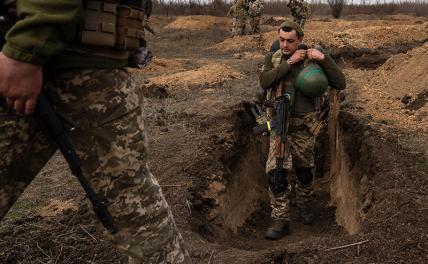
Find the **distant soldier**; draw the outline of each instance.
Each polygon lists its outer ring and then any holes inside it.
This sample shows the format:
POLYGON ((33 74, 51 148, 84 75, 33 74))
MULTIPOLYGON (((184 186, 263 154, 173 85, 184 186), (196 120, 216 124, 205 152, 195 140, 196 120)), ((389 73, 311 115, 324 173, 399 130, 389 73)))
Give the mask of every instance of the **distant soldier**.
POLYGON ((235 14, 237 19, 237 23, 236 27, 238 36, 239 35, 244 35, 245 33, 246 22, 248 18, 248 17, 249 0, 236 0, 235 4, 234 13, 235 14))
POLYGON ((287 6, 290 10, 294 21, 298 24, 303 28, 306 21, 310 16, 310 11, 308 3, 307 3, 303 0, 289 0, 289 2, 287 6))
POLYGON ((237 34, 237 19, 235 11, 235 8, 237 0, 235 0, 233 4, 230 8, 227 14, 227 16, 232 16, 232 25, 231 32, 232 36, 236 36, 237 34))
POLYGON ((250 24, 252 29, 252 33, 255 34, 261 33, 260 32, 260 22, 262 14, 263 8, 263 0, 251 0, 249 3, 248 13, 250 18, 250 24))
POLYGON ((278 29, 278 37, 280 48, 274 52, 270 52, 265 56, 265 60, 260 77, 260 85, 270 96, 271 100, 278 100, 276 105, 281 106, 281 100, 288 97, 288 107, 280 108, 276 106, 270 113, 273 120, 277 114, 281 114, 280 119, 274 119, 283 121, 282 117, 288 116, 287 123, 283 126, 279 125, 271 135, 268 159, 266 165, 266 171, 269 181, 269 192, 271 199, 271 216, 273 223, 267 230, 264 236, 268 239, 278 239, 289 233, 289 203, 288 190, 290 171, 294 169, 297 179, 296 193, 297 202, 300 212, 300 218, 303 224, 310 224, 313 220, 311 205, 313 193, 313 180, 315 165, 315 140, 322 126, 318 119, 320 115, 320 98, 329 87, 340 91, 346 87, 346 81, 344 75, 330 56, 318 48, 308 48, 302 44, 304 33, 300 25, 292 21, 285 21, 278 29), (279 134, 278 132, 281 128, 285 129, 279 134))

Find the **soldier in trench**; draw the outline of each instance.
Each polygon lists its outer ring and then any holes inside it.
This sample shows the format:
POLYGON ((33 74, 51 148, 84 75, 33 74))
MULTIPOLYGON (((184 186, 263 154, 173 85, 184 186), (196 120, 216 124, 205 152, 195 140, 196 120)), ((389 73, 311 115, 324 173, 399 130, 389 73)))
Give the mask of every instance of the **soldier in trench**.
MULTIPOLYGON (((338 90, 343 90, 346 86, 345 76, 330 56, 320 48, 301 49, 303 41, 304 33, 300 25, 292 21, 286 21, 278 27, 277 36, 280 46, 277 51, 266 54, 264 64, 259 78, 261 87, 266 90, 272 100, 287 93, 290 97, 290 102, 287 138, 284 158, 278 159, 277 150, 281 147, 278 143, 278 136, 275 132, 271 133, 268 159, 266 165, 266 172, 269 184, 269 192, 271 199, 271 211, 272 224, 266 231, 265 235, 266 239, 278 239, 290 233, 289 226, 290 222, 288 190, 288 177, 290 169, 294 169, 297 177, 296 198, 300 220, 305 224, 312 224, 314 217, 311 208, 313 197, 313 179, 315 168, 315 155, 314 151, 315 141, 321 125, 318 119, 320 111, 321 97, 328 87, 338 90)), ((276 113, 272 109, 268 115, 273 119, 276 113)))

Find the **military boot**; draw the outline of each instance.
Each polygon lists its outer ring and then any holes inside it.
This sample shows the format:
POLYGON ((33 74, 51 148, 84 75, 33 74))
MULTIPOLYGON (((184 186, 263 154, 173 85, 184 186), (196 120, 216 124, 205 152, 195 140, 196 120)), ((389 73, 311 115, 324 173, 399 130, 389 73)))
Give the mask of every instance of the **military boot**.
POLYGON ((300 209, 300 217, 303 224, 308 225, 312 224, 314 219, 313 220, 314 216, 311 207, 309 205, 305 205, 301 208, 300 209))
POLYGON ((282 238, 282 237, 287 235, 290 233, 289 226, 289 221, 285 220, 275 220, 271 225, 266 231, 265 233, 265 237, 266 239, 275 240, 282 238))

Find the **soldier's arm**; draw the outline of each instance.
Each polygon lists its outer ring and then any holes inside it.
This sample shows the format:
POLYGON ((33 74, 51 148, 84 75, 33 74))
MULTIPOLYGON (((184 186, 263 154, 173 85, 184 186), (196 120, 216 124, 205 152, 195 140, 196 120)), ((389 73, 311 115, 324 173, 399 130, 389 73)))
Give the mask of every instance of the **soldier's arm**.
POLYGON ((80 0, 21 0, 17 2, 17 9, 18 15, 21 19, 10 29, 6 37, 7 42, 1 51, 10 58, 20 61, 38 65, 43 65, 52 57, 62 52, 65 48, 67 44, 75 35, 76 28, 81 16, 82 8, 80 0))
POLYGON ((265 57, 265 61, 264 62, 262 71, 259 77, 260 86, 264 89, 268 89, 272 87, 277 84, 280 79, 290 71, 291 67, 286 61, 283 62, 278 65, 278 67, 273 67, 272 61, 272 57, 273 53, 269 52, 265 57))
POLYGON ((328 79, 329 85, 331 87, 334 89, 338 90, 342 90, 346 88, 346 79, 343 73, 339 68, 330 55, 326 54, 325 53, 325 58, 322 60, 317 61, 317 65, 318 63, 323 69, 328 79))

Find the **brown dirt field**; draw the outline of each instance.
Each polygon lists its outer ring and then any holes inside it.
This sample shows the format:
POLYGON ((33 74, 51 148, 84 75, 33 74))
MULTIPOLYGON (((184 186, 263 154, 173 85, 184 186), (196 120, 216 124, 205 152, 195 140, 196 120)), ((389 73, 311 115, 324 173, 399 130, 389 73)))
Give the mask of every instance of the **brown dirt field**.
MULTIPOLYGON (((144 106, 149 144, 149 165, 160 183, 195 263, 229 264, 312 263, 428 263, 428 257, 428 159, 428 132, 427 83, 428 61, 426 19, 407 16, 397 16, 367 21, 351 20, 316 20, 308 23, 307 33, 310 44, 323 43, 344 69, 348 83, 347 89, 332 100, 329 117, 328 146, 329 160, 321 178, 316 178, 314 209, 317 219, 313 225, 305 226, 298 221, 296 208, 292 208, 291 234, 278 241, 265 241, 262 233, 269 223, 267 185, 264 169, 267 152, 267 138, 253 135, 252 127, 256 124, 248 109, 263 97, 258 84, 258 73, 263 61, 263 54, 274 38, 273 29, 265 26, 262 36, 248 36, 231 39, 226 27, 212 25, 224 23, 228 18, 207 18, 208 28, 194 28, 193 20, 199 23, 204 17, 152 18, 152 24, 159 31, 156 36, 148 35, 148 43, 155 57, 148 69, 130 70, 140 83, 146 98, 144 106), (183 28, 168 28, 176 21, 180 22, 183 28)), ((0 224, 0 263, 126 263, 126 257, 106 241, 92 222, 80 186, 70 174, 61 156, 57 154, 50 161, 0 224)))
POLYGON ((236 79, 242 79, 243 75, 239 72, 226 65, 222 64, 214 63, 204 65, 199 69, 185 71, 174 74, 166 74, 150 78, 149 81, 152 84, 167 86, 172 87, 188 87, 197 85, 200 86, 205 86, 212 85, 223 82, 227 80, 236 79))

